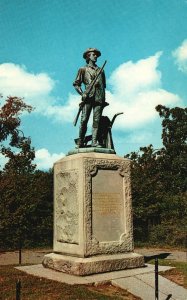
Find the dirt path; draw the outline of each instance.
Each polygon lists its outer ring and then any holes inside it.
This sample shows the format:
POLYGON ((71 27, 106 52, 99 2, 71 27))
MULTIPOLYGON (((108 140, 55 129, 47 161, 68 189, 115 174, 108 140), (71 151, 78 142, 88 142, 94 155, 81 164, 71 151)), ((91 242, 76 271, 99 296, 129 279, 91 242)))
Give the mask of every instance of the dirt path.
MULTIPOLYGON (((182 251, 170 249, 156 248, 136 248, 134 252, 139 253, 145 256, 151 256, 157 254, 169 253, 166 259, 176 260, 175 261, 187 262, 187 251, 182 251)), ((22 264, 40 264, 42 261, 45 254, 53 252, 52 249, 42 249, 38 250, 22 250, 22 264)), ((19 252, 17 251, 13 251, 11 252, 0 252, 0 265, 8 265, 19 264, 19 252)))
MULTIPOLYGON (((40 264, 42 261, 45 254, 53 252, 52 251, 52 249, 42 249, 40 250, 22 250, 21 260, 23 265, 26 264, 40 264)), ((17 251, 13 251, 11 252, 0 252, 0 265, 10 265, 19 264, 19 252, 17 251)))
POLYGON ((145 256, 151 256, 155 255, 162 254, 166 256, 168 257, 163 257, 166 259, 183 262, 187 262, 187 249, 186 251, 176 250, 164 248, 135 248, 134 252, 139 253, 145 256))

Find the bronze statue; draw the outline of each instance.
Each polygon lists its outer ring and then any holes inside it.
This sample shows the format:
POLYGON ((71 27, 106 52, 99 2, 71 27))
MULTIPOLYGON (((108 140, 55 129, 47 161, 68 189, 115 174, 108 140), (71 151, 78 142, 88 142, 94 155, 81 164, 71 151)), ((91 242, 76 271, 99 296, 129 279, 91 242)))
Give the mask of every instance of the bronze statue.
POLYGON ((92 147, 103 147, 99 142, 98 137, 98 131, 103 109, 108 104, 105 100, 105 92, 106 84, 104 70, 104 65, 106 64, 106 60, 102 68, 100 68, 96 65, 97 59, 101 54, 101 52, 95 48, 89 48, 83 53, 83 57, 86 61, 87 65, 79 69, 77 76, 73 84, 76 90, 82 97, 82 102, 81 100, 79 111, 75 120, 74 125, 76 125, 77 120, 81 111, 82 111, 80 126, 79 131, 79 137, 77 145, 80 148, 85 146, 85 137, 87 129, 87 125, 90 115, 92 108, 93 110, 92 138, 92 147), (82 90, 82 83, 85 87, 85 91, 82 90))
MULTIPOLYGON (((106 116, 101 116, 98 132, 98 141, 100 145, 102 145, 103 148, 111 149, 115 151, 113 142, 112 133, 112 127, 117 116, 118 116, 124 113, 123 112, 119 113, 118 113, 113 116, 112 120, 111 120, 106 116)), ((90 147, 87 145, 92 139, 92 135, 89 135, 85 137, 84 142, 84 147, 90 147)), ((77 146, 79 142, 79 138, 78 137, 75 141, 75 142, 77 146)))

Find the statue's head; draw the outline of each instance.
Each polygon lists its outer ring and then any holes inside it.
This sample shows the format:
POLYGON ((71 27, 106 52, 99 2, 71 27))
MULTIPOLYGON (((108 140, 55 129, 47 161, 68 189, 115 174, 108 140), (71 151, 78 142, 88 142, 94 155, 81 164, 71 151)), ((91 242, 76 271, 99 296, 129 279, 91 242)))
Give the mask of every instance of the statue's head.
POLYGON ((83 54, 83 58, 85 59, 88 64, 89 60, 93 60, 91 61, 96 62, 98 57, 101 56, 101 53, 98 49, 94 48, 88 48, 83 54))

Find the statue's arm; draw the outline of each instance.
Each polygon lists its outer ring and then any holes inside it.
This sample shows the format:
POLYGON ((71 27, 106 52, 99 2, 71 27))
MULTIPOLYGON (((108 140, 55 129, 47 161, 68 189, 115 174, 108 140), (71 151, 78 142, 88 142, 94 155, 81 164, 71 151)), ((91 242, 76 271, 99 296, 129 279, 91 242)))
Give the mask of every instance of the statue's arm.
POLYGON ((76 91, 81 95, 83 94, 83 92, 81 86, 81 85, 83 82, 84 71, 83 68, 80 68, 78 71, 75 81, 74 80, 73 85, 76 91))

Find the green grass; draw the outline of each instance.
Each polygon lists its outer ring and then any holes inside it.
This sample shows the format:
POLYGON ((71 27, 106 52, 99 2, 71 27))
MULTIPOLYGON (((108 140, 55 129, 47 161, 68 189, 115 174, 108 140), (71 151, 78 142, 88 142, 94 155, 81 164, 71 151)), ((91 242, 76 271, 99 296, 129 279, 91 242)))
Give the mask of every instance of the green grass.
POLYGON ((182 251, 186 251, 186 246, 184 241, 183 245, 171 245, 164 243, 159 243, 159 242, 155 244, 155 241, 154 243, 148 242, 135 241, 135 248, 153 248, 151 249, 157 248, 168 249, 182 251))
MULTIPOLYGON (((174 277, 178 278, 176 277, 182 276, 183 280, 182 287, 183 285, 186 289, 187 287, 187 262, 179 262, 171 260, 165 259, 159 259, 158 261, 159 265, 164 266, 169 266, 174 267, 177 269, 172 269, 165 272, 161 272, 161 274, 165 276, 166 274, 166 277, 171 276, 174 278, 174 277)), ((154 260, 152 260, 148 262, 154 265, 154 260)))
POLYGON ((34 300, 45 299, 73 299, 109 299, 103 295, 97 295, 93 292, 89 291, 84 287, 80 286, 73 286, 45 279, 27 275, 26 273, 20 271, 13 268, 13 266, 1 266, 0 269, 1 290, 1 294, 0 299, 12 300, 15 299, 15 285, 17 280, 20 279, 22 287, 21 288, 21 293, 22 299, 34 300))
POLYGON ((0 266, 0 300, 15 300, 16 283, 18 279, 21 280, 21 299, 26 300, 77 300, 81 299, 88 300, 107 300, 105 299, 118 300, 123 299, 130 300, 137 299, 125 291, 121 290, 111 286, 112 285, 103 285, 99 287, 94 287, 75 285, 70 285, 50 280, 32 276, 20 271, 9 265, 10 266, 0 266))

